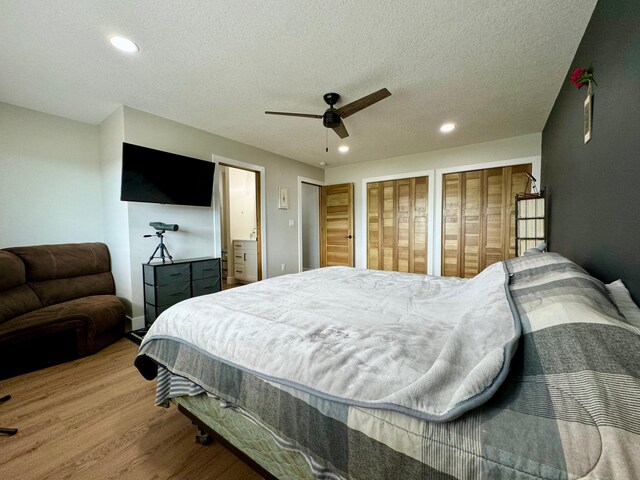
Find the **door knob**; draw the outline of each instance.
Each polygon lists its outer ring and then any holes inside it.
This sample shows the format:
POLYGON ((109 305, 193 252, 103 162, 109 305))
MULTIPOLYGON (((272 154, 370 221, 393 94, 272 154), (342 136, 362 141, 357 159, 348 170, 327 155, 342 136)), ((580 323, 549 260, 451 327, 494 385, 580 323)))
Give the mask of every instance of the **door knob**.
POLYGON ((348 235, 347 237, 344 238, 352 239, 353 238, 352 235, 348 235))

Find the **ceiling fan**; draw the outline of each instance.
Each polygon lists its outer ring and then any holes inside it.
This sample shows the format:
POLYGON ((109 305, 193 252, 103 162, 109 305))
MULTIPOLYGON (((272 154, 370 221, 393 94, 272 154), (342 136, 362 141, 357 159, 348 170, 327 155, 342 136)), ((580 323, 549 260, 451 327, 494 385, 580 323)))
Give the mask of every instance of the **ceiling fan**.
POLYGON ((346 128, 342 120, 366 108, 391 95, 387 89, 383 88, 339 108, 334 108, 334 105, 340 100, 340 95, 336 93, 328 93, 323 96, 324 100, 330 107, 321 115, 298 113, 265 111, 266 114, 322 119, 324 127, 333 129, 340 138, 345 138, 349 136, 346 128))

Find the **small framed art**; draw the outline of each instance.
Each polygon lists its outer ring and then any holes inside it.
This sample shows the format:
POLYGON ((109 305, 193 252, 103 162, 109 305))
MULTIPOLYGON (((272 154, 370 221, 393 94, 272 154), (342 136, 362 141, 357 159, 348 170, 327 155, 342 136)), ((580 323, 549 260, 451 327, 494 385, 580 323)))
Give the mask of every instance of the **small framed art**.
POLYGON ((279 187, 278 190, 279 197, 278 208, 281 209, 289 209, 289 201, 288 188, 284 187, 279 187))

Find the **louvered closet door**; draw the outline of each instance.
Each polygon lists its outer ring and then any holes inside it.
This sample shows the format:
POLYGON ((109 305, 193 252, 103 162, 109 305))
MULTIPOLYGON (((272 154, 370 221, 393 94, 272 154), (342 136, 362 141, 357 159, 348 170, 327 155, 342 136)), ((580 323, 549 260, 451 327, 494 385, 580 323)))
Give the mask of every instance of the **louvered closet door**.
POLYGON ((368 268, 375 269, 416 273, 427 273, 428 199, 428 177, 419 177, 392 181, 367 183, 367 204, 368 268))
POLYGON ((506 182, 508 178, 504 168, 497 168, 482 171, 485 204, 484 208, 483 239, 482 259, 478 266, 478 272, 490 265, 508 257, 508 238, 505 233, 509 231, 508 212, 505 208, 511 190, 506 182))
POLYGON ((531 172, 531 164, 515 166, 447 174, 443 175, 442 266, 442 274, 448 276, 473 277, 489 265, 515 256, 515 229, 514 225, 515 203, 515 194, 524 192, 528 185, 526 174, 531 172))
POLYGON ((413 250, 410 259, 409 272, 426 274, 428 265, 428 186, 428 177, 418 177, 413 180, 413 206, 412 204, 413 215, 410 233, 413 250))
POLYGON ((380 242, 381 260, 382 262, 379 268, 383 270, 391 271, 395 270, 395 259, 394 251, 395 247, 396 231, 395 199, 394 190, 394 182, 383 182, 380 184, 381 194, 381 206, 380 210, 381 218, 381 235, 380 242))
POLYGON ((373 268, 378 269, 381 257, 380 246, 381 224, 380 192, 381 190, 379 183, 368 183, 367 188, 367 260, 369 268, 373 268))
POLYGON ((526 192, 531 192, 529 180, 526 174, 532 172, 530 163, 527 165, 520 165, 512 167, 508 181, 510 188, 510 194, 508 198, 509 202, 508 217, 509 230, 506 232, 507 238, 505 241, 508 246, 505 253, 506 258, 512 258, 516 256, 516 243, 515 214, 515 194, 526 192))
POLYGON ((482 238, 481 237, 481 223, 482 207, 481 182, 482 176, 480 171, 466 173, 463 177, 462 202, 463 206, 462 211, 462 245, 463 277, 473 277, 480 269, 480 259, 482 238))
POLYGON ((462 182, 465 175, 461 173, 443 174, 442 229, 442 275, 447 276, 460 276, 460 271, 462 263, 461 255, 462 251, 460 247, 463 243, 461 237, 462 205, 462 182))

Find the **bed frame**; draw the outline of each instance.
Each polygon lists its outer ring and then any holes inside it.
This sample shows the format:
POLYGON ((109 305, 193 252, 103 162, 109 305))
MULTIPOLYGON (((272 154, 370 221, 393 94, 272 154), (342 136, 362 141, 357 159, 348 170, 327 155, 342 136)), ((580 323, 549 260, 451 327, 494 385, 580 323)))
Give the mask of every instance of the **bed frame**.
POLYGON ((195 436, 195 442, 205 446, 217 441, 239 458, 256 472, 267 480, 279 480, 274 476, 252 458, 246 454, 232 443, 193 413, 188 408, 181 404, 177 404, 178 410, 184 415, 191 420, 198 430, 195 436))
POLYGON ((259 474, 268 480, 311 480, 315 478, 302 454, 298 452, 284 449, 276 442, 268 431, 252 422, 240 414, 229 408, 222 408, 219 402, 211 398, 205 398, 208 411, 204 412, 202 408, 202 402, 197 402, 191 397, 176 397, 169 401, 175 404, 180 412, 192 421, 198 430, 194 441, 203 445, 211 444, 214 440, 218 441, 259 474))

